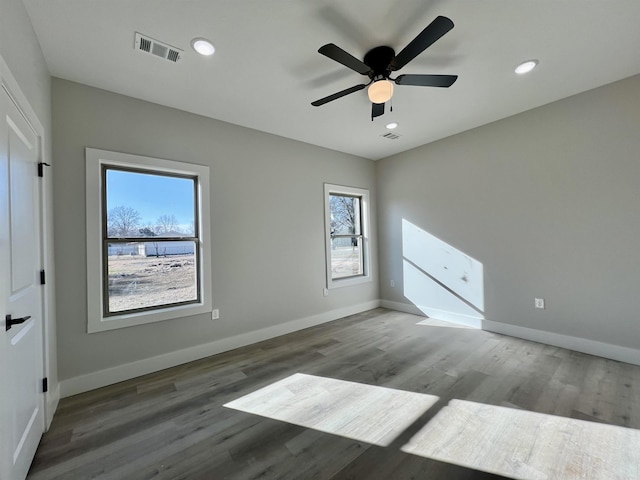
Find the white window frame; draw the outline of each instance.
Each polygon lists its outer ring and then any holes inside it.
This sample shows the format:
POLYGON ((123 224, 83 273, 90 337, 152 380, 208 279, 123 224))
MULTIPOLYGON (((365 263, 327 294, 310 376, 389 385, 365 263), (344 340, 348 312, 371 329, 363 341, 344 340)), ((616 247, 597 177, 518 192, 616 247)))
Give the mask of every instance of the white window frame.
POLYGON ((87 254, 87 299, 88 305, 87 328, 88 333, 93 333, 212 312, 212 295, 211 290, 212 278, 211 265, 209 167, 207 166, 90 148, 86 148, 86 224, 87 254), (170 305, 165 308, 105 316, 103 312, 104 301, 102 284, 104 264, 102 260, 102 233, 103 165, 118 167, 132 168, 142 171, 162 172, 197 177, 198 193, 197 203, 200 238, 199 250, 200 266, 199 272, 200 302, 183 305, 170 305))
POLYGON ((325 183, 324 188, 325 222, 325 246, 326 268, 326 284, 328 289, 332 289, 337 288, 365 283, 371 281, 369 246, 369 190, 361 188, 325 183), (354 196, 361 199, 362 244, 363 266, 363 274, 355 276, 335 279, 332 278, 331 257, 331 222, 330 199, 331 194, 354 196))

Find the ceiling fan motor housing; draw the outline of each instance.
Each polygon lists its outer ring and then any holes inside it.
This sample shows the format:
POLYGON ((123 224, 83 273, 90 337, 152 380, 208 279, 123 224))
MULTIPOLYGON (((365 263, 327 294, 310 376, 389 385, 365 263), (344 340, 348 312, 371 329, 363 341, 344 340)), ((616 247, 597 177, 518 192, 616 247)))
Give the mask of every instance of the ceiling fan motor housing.
POLYGON ((395 59, 395 52, 393 48, 386 46, 380 46, 372 49, 364 55, 364 63, 372 69, 368 76, 373 80, 381 76, 386 79, 390 75, 392 68, 392 64, 395 59))

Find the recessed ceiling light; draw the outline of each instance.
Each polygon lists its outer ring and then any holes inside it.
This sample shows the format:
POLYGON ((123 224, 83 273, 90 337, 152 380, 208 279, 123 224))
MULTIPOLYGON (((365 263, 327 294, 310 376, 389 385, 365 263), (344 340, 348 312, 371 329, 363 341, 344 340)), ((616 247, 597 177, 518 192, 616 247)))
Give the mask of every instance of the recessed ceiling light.
POLYGON ((192 47, 195 51, 201 55, 205 56, 209 56, 214 55, 215 49, 212 43, 206 39, 202 38, 194 38, 191 43, 192 47))
POLYGON ((515 73, 522 75, 531 71, 537 66, 539 60, 533 59, 524 62, 518 65, 515 69, 515 73))
POLYGON ((397 128, 399 124, 396 122, 392 122, 387 124, 386 123, 386 128, 391 130, 397 128))

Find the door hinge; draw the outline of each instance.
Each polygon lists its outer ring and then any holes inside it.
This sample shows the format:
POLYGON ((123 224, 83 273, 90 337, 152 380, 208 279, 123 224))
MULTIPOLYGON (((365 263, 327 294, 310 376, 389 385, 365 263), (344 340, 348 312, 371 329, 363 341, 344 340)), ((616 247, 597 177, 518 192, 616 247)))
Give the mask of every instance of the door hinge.
POLYGON ((41 285, 45 285, 46 284, 45 271, 46 270, 41 270, 40 273, 40 283, 41 285))
POLYGON ((49 164, 44 162, 40 162, 37 164, 38 172, 38 177, 43 177, 44 175, 44 166, 52 166, 49 164))
POLYGON ((42 379, 42 389, 43 393, 49 392, 48 391, 48 378, 46 377, 42 379))

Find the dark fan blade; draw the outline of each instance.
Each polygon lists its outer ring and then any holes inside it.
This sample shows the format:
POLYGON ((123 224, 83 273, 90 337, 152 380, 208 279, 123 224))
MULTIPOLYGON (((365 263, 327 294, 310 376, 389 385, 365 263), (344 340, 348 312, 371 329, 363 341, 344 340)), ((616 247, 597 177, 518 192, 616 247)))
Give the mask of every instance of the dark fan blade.
POLYGON ((396 56, 395 62, 392 66, 394 70, 399 70, 454 27, 453 23, 448 17, 439 16, 429 25, 396 56))
POLYGON ((366 75, 371 71, 371 68, 339 47, 331 43, 323 46, 318 50, 318 52, 339 63, 361 74, 366 75))
POLYGON ((376 117, 380 116, 384 114, 384 103, 380 104, 372 103, 372 120, 376 117))
POLYGON ((310 104, 317 107, 337 99, 355 92, 363 89, 368 85, 364 84, 360 84, 336 93, 315 101, 310 104))
POLYGON ((449 87, 457 80, 458 76, 456 75, 449 75, 410 74, 406 75, 400 75, 395 79, 395 83, 399 85, 427 86, 434 87, 449 87))

